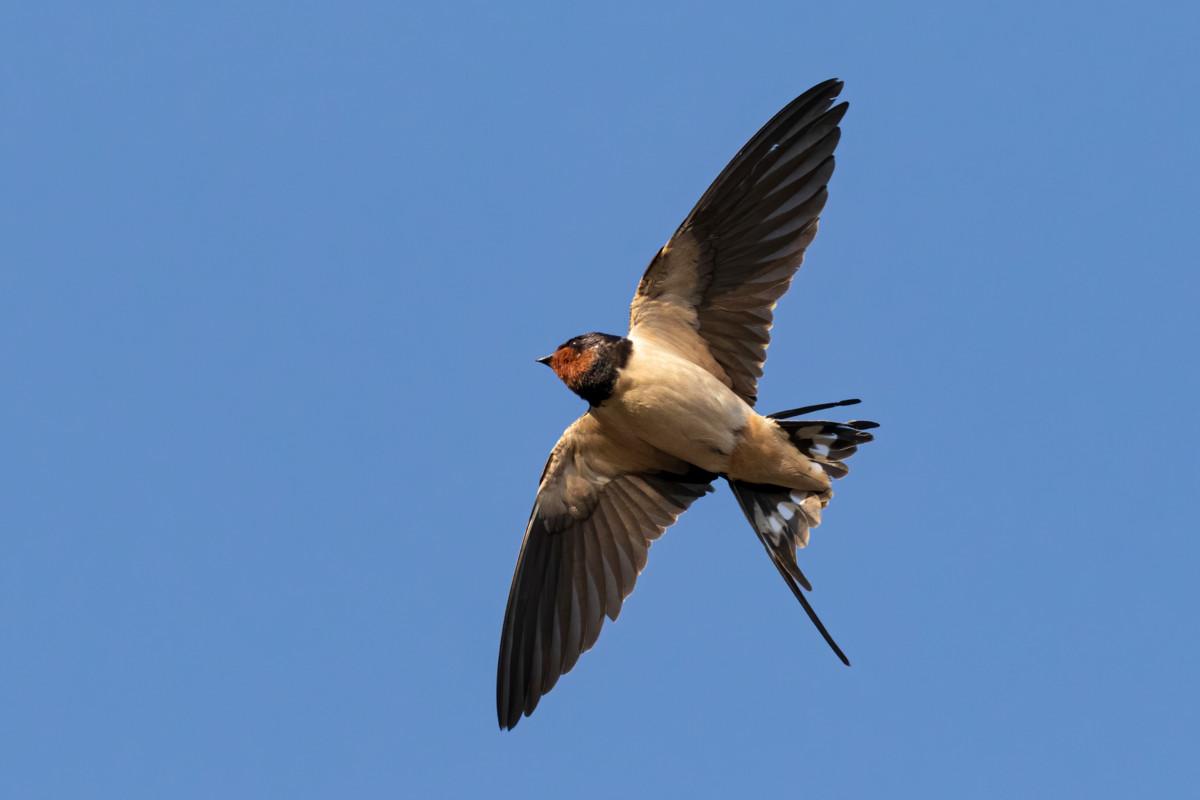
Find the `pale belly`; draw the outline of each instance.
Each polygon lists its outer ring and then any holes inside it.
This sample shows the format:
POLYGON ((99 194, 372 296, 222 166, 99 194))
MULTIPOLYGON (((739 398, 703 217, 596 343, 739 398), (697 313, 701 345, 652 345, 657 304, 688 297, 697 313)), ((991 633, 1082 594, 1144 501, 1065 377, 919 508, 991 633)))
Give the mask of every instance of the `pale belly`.
POLYGON ((630 359, 623 370, 611 398, 592 412, 603 421, 609 422, 639 437, 662 451, 712 472, 728 473, 730 458, 752 410, 740 397, 704 369, 668 351, 636 342, 630 359))

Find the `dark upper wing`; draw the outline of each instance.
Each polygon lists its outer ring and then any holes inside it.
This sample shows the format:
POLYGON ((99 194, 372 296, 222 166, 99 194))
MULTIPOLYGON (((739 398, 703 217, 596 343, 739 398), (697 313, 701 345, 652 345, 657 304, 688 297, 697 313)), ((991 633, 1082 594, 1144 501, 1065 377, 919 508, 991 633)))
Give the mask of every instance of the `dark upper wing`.
POLYGON ((636 442, 614 441, 591 415, 584 415, 565 431, 549 458, 528 524, 510 590, 501 637, 497 682, 497 710, 501 728, 513 728, 576 662, 579 656, 596 642, 605 614, 614 621, 646 563, 648 547, 696 498, 711 490, 712 476, 636 442))
POLYGON ((849 104, 831 105, 844 84, 831 79, 807 91, 787 105, 746 144, 720 174, 669 241, 653 259, 641 281, 631 307, 631 334, 664 342, 708 369, 751 404, 755 402, 776 301, 785 293, 817 229, 819 215, 827 199, 826 185, 834 169, 833 153, 840 137, 839 123, 849 104))

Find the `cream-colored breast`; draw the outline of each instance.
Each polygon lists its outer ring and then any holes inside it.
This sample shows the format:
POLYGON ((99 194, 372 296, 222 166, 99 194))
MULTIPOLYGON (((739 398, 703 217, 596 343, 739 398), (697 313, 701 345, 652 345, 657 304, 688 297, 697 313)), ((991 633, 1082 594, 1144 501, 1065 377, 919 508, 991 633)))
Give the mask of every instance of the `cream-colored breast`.
POLYGON ((738 434, 753 411, 744 401, 706 370, 670 350, 644 340, 633 339, 633 347, 628 361, 620 371, 613 395, 592 413, 606 423, 618 426, 665 452, 708 470, 721 473, 728 472, 729 459, 738 443, 738 434))

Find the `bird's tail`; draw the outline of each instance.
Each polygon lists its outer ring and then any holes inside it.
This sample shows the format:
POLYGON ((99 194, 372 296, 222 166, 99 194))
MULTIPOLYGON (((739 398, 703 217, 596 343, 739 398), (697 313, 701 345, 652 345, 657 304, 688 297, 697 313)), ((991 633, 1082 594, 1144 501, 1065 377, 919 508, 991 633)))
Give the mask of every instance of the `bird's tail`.
MULTIPOLYGON (((730 485, 743 511, 777 569, 820 633, 839 658, 849 666, 848 659, 821 622, 804 593, 813 589, 796 562, 796 550, 808 545, 810 529, 820 525, 822 510, 833 496, 831 491, 807 491, 778 486, 729 480, 730 485)), ((841 478, 849 472, 843 461, 855 453, 859 445, 869 442, 874 438, 867 430, 878 427, 877 423, 866 421, 836 422, 815 420, 809 421, 785 421, 789 418, 833 407, 856 404, 857 399, 795 409, 771 415, 801 452, 820 465, 831 479, 841 478)))

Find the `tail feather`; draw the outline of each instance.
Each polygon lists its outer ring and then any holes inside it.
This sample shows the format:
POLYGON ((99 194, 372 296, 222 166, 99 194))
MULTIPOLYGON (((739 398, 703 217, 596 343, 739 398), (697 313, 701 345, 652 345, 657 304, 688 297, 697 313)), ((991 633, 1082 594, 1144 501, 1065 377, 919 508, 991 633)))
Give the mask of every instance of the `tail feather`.
POLYGON ((848 658, 827 630, 804 593, 813 587, 796 563, 795 550, 807 543, 808 528, 819 521, 819 509, 814 522, 809 510, 814 505, 821 507, 818 494, 779 487, 728 480, 729 484, 743 511, 764 546, 772 562, 814 625, 838 658, 846 665, 850 665, 848 658))
MULTIPOLYGON (((821 513, 832 497, 832 491, 807 491, 772 485, 756 484, 727 479, 744 513, 780 574, 826 642, 843 663, 849 666, 849 660, 822 623, 803 591, 812 591, 812 585, 797 565, 796 551, 808 545, 811 530, 821 523, 821 513)), ((872 434, 865 432, 879 426, 875 422, 860 420, 843 423, 817 420, 785 421, 785 418, 837 406, 855 404, 857 399, 796 409, 771 415, 797 449, 820 466, 832 480, 843 477, 850 471, 843 461, 856 452, 859 446, 873 440, 872 434)))
POLYGON ((857 420, 844 423, 814 420, 800 421, 776 421, 777 425, 787 434, 791 442, 807 457, 818 463, 831 478, 841 478, 848 474, 849 469, 843 462, 857 451, 858 446, 872 441, 874 437, 867 430, 878 427, 878 423, 862 420, 857 420))
POLYGON ((832 408, 860 404, 861 400, 857 398, 852 398, 839 401, 829 402, 795 408, 783 411, 777 412, 767 415, 770 418, 778 420, 786 419, 832 408))

